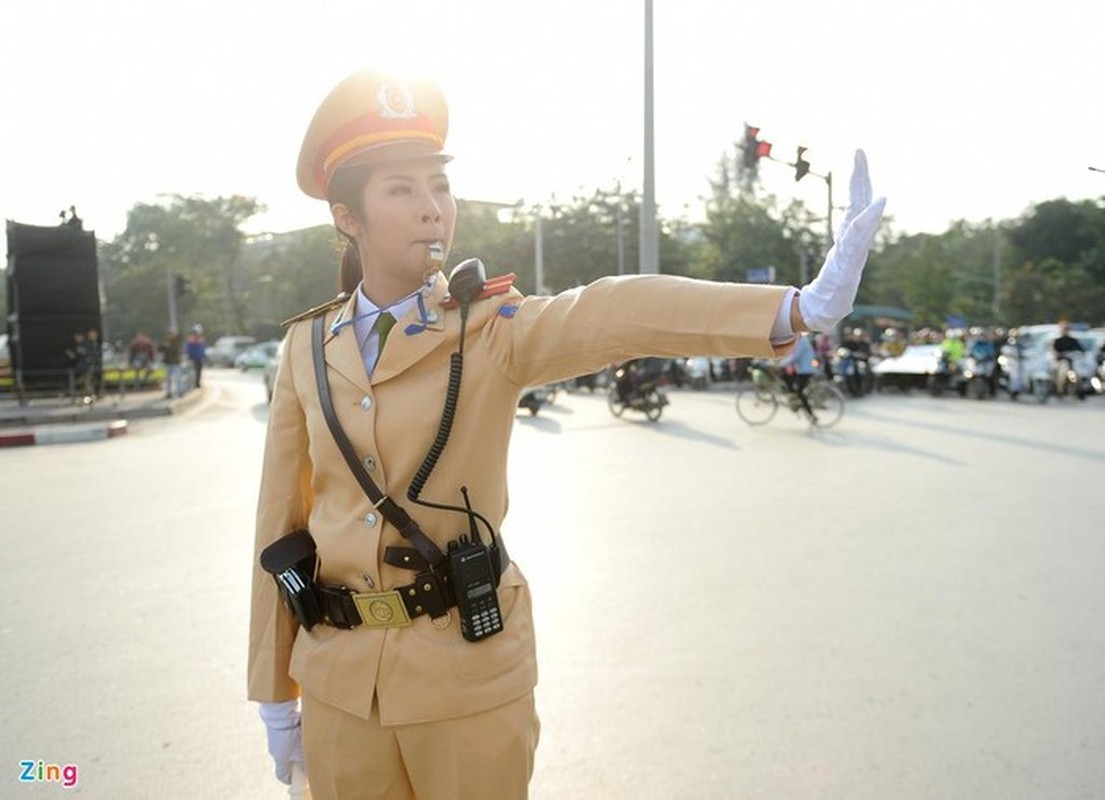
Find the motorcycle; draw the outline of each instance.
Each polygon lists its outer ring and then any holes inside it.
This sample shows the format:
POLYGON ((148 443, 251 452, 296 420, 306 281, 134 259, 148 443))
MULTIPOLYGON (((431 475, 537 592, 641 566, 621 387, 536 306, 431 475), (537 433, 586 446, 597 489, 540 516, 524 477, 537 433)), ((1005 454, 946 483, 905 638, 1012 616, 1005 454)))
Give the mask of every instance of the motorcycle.
POLYGON ((992 357, 979 358, 974 356, 968 356, 962 363, 962 385, 961 394, 982 400, 994 396, 996 387, 995 372, 997 365, 996 359, 992 357))
POLYGON ((847 346, 840 346, 835 352, 833 359, 833 366, 834 380, 842 385, 843 390, 852 397, 861 397, 870 392, 872 388, 873 378, 869 368, 869 358, 847 346))
POLYGON ((518 403, 518 408, 525 408, 529 410, 531 415, 536 416, 543 405, 551 402, 549 389, 545 386, 540 386, 536 387, 530 387, 525 390, 520 397, 518 403))
POLYGON ((1093 393, 1092 380, 1089 376, 1084 378, 1071 357, 1065 356, 1055 359, 1054 376, 1054 394, 1060 398, 1071 396, 1083 401, 1087 395, 1093 393))
POLYGON ((614 380, 609 386, 607 396, 608 406, 614 417, 620 417, 628 409, 644 413, 649 421, 657 421, 661 416, 663 407, 669 403, 666 393, 655 379, 633 365, 623 365, 614 372, 614 380))
POLYGON ((927 379, 927 387, 930 394, 934 397, 938 397, 946 391, 956 391, 961 397, 966 395, 966 384, 963 373, 958 362, 943 355, 940 360, 935 372, 929 375, 927 379))

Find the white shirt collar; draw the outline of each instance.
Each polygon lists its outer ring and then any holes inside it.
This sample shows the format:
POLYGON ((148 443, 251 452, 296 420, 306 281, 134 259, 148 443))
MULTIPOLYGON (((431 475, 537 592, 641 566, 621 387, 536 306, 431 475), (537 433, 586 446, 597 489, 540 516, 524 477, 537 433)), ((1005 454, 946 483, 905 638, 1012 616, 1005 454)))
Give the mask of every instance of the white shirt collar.
MULTIPOLYGON (((372 376, 379 354, 378 336, 373 328, 382 309, 363 293, 363 284, 358 284, 356 292, 356 305, 353 323, 353 329, 368 375, 372 376)), ((434 276, 417 292, 383 309, 389 313, 398 321, 408 314, 416 306, 421 295, 434 285, 437 276, 434 276)))

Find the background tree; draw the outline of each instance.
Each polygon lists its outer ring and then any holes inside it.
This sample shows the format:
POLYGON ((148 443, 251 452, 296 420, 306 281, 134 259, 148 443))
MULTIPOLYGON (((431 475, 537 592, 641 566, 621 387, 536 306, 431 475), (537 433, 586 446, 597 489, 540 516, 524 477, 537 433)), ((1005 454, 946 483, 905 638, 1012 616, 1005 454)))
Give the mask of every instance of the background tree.
POLYGON ((138 329, 157 335, 169 325, 166 275, 179 275, 187 281, 191 291, 178 305, 181 328, 190 322, 200 322, 212 332, 242 333, 247 327, 247 311, 240 293, 243 284, 237 272, 243 238, 239 225, 262 209, 255 199, 236 196, 207 199, 170 195, 164 204, 138 204, 129 212, 126 229, 111 242, 100 246, 99 259, 107 302, 104 311, 105 324, 111 338, 127 340, 138 329))
MULTIPOLYGON (((226 333, 248 333, 261 339, 280 336, 279 321, 334 296, 341 243, 330 224, 276 235, 245 236, 240 226, 262 208, 255 199, 235 196, 210 199, 169 195, 159 204, 140 203, 130 211, 125 232, 100 246, 100 273, 105 289, 104 324, 109 339, 126 341, 138 329, 160 337, 168 323, 166 275, 180 275, 188 284, 188 293, 178 298, 179 325, 202 322, 210 339, 226 333)), ((1105 200, 1090 201, 1050 200, 1034 206, 1016 220, 952 223, 944 233, 899 235, 890 217, 871 254, 857 301, 912 310, 915 326, 941 327, 949 315, 961 315, 971 324, 1023 324, 1067 318, 1093 325, 1105 324, 1105 200)), ((705 205, 705 222, 692 224, 682 219, 660 219, 661 271, 727 281, 746 281, 749 267, 774 266, 778 283, 799 285, 819 268, 827 245, 823 219, 795 200, 782 207, 776 197, 757 197, 758 186, 740 184, 739 147, 721 159, 705 205)), ((638 272, 640 196, 615 186, 542 209, 546 286, 555 291, 583 284, 619 270, 619 219, 624 272, 638 272)), ((535 292, 535 210, 458 199, 459 221, 448 267, 473 254, 483 258, 491 275, 515 271, 522 292, 535 292)))
POLYGON ((307 309, 333 298, 339 290, 338 267, 344 244, 332 225, 320 225, 287 233, 258 235, 246 238, 243 243, 240 275, 242 279, 241 301, 250 310, 247 331, 260 340, 279 338, 284 334, 279 323, 307 309))
POLYGON ((545 210, 543 225, 545 283, 552 292, 583 285, 603 276, 618 274, 618 221, 620 216, 624 270, 637 273, 639 261, 640 202, 636 194, 621 195, 615 191, 597 190, 591 197, 578 196, 565 204, 555 204, 545 210))
POLYGON ((1105 319, 1105 200, 1072 202, 1061 198, 1037 204, 1010 227, 1008 237, 1013 265, 1005 291, 1006 302, 1011 312, 1015 310, 1025 321, 1051 321, 1062 317, 1101 325, 1105 319))
POLYGON ((518 275, 517 285, 529 292, 534 291, 534 249, 532 231, 527 230, 523 214, 517 206, 483 203, 458 199, 458 216, 454 240, 446 271, 467 258, 478 257, 484 262, 489 277, 513 272, 518 275))
POLYGON ((706 222, 699 227, 703 244, 696 252, 691 272, 698 277, 735 282, 748 281, 748 269, 774 266, 777 283, 801 285, 803 277, 811 277, 823 258, 826 237, 816 229, 823 223, 796 199, 780 211, 775 196, 757 197, 758 184, 749 181, 749 170, 743 167, 739 156, 743 152, 739 146, 732 154, 726 154, 719 160, 715 177, 710 183, 711 193, 706 202, 706 222))

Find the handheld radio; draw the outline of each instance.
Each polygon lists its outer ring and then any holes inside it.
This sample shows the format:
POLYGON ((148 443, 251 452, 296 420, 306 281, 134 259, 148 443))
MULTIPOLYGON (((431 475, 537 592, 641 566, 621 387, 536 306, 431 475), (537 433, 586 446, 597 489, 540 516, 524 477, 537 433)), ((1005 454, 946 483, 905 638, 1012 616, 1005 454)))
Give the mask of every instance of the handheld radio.
POLYGON ((466 487, 462 487, 461 491, 469 518, 470 533, 448 544, 451 581, 460 617, 462 635, 467 641, 476 642, 502 631, 503 625, 496 588, 498 584, 499 575, 488 547, 481 541, 475 516, 470 504, 466 487))
POLYGON ((448 546, 451 574, 451 580, 456 597, 463 637, 470 642, 476 642, 502 631, 503 625, 496 589, 496 578, 487 546, 480 542, 473 542, 466 536, 461 536, 459 541, 450 542, 448 546))

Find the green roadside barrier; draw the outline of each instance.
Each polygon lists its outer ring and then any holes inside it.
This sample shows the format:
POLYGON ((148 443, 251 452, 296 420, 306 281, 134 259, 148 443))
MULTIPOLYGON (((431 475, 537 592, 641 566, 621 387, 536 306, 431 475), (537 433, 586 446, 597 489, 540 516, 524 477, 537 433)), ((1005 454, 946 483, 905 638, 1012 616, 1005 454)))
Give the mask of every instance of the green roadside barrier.
MULTIPOLYGON (((125 388, 150 388, 157 387, 163 384, 165 377, 165 367, 158 367, 147 370, 138 370, 130 368, 120 368, 104 367, 102 381, 104 389, 117 388, 121 385, 125 388)), ((14 391, 14 378, 9 374, 0 376, 0 390, 14 391)))

